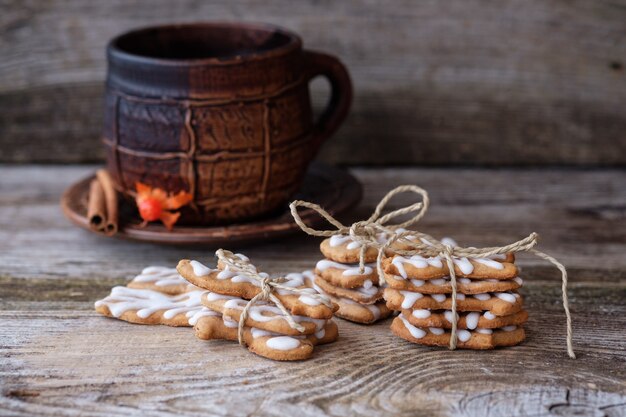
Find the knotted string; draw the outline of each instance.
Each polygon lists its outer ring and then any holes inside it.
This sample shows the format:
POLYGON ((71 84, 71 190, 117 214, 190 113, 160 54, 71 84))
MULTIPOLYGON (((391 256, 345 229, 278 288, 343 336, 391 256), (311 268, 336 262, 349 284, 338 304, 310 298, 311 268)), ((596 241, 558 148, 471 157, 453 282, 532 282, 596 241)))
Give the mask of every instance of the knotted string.
POLYGON ((449 348, 457 349, 457 283, 454 265, 454 258, 485 258, 495 255, 522 252, 532 253, 556 266, 562 274, 562 302, 566 317, 566 325, 567 331, 566 340, 568 356, 575 358, 572 340, 572 323, 567 292, 568 277, 565 267, 553 257, 534 249, 538 242, 538 233, 532 233, 527 237, 511 244, 499 247, 489 247, 481 248, 452 246, 444 244, 430 235, 416 231, 400 230, 417 222, 423 217, 429 205, 428 193, 418 186, 404 185, 391 190, 381 201, 370 218, 364 221, 358 222, 349 227, 344 226, 318 205, 297 200, 291 203, 290 207, 292 215, 300 228, 310 235, 326 237, 349 234, 352 239, 361 244, 359 265, 361 274, 364 270, 364 257, 367 247, 377 248, 377 271, 380 283, 384 283, 384 272, 382 268, 382 260, 385 254, 390 252, 405 256, 419 255, 425 257, 439 257, 444 258, 450 274, 451 294, 452 325, 449 348), (409 191, 423 196, 423 203, 416 203, 381 216, 382 211, 390 199, 397 194, 409 191), (306 207, 314 210, 336 228, 336 230, 316 230, 305 225, 297 211, 298 206, 306 207), (387 222, 395 217, 410 213, 415 213, 413 217, 403 223, 386 226, 387 222), (386 241, 381 244, 376 238, 376 234, 381 232, 388 234, 386 241), (391 246, 398 241, 410 248, 404 249, 391 246))
POLYGON ((429 200, 428 193, 423 189, 414 185, 403 185, 392 190, 379 202, 371 216, 367 220, 356 222, 349 226, 344 225, 333 217, 319 205, 297 199, 290 204, 290 211, 296 223, 303 231, 312 236, 327 237, 338 235, 349 235, 352 240, 360 244, 359 263, 359 272, 363 274, 365 266, 365 253, 369 247, 379 249, 385 244, 377 239, 379 234, 384 233, 387 237, 394 234, 399 229, 403 229, 412 225, 420 220, 425 214, 429 206, 429 200), (298 207, 305 207, 313 210, 335 227, 335 229, 325 230, 316 230, 305 224, 298 212, 298 207), (383 215, 381 215, 390 200, 396 195, 404 192, 412 192, 422 197, 422 201, 414 203, 406 207, 395 210, 383 215), (388 224, 392 219, 409 214, 413 215, 404 222, 393 224, 388 224))
POLYGON ((248 278, 258 281, 261 291, 246 303, 240 315, 238 326, 238 340, 241 345, 246 344, 243 337, 245 324, 248 317, 250 308, 258 301, 264 301, 273 303, 283 314, 284 318, 291 328, 295 329, 300 332, 304 332, 305 328, 294 320, 291 313, 274 293, 275 290, 279 289, 287 291, 297 295, 300 294, 314 299, 329 307, 333 307, 329 298, 321 294, 317 293, 308 292, 309 288, 301 289, 288 286, 281 284, 287 280, 283 277, 271 278, 267 275, 258 272, 256 267, 250 263, 248 259, 241 259, 231 252, 220 248, 216 253, 219 260, 226 270, 236 273, 244 275, 248 278))

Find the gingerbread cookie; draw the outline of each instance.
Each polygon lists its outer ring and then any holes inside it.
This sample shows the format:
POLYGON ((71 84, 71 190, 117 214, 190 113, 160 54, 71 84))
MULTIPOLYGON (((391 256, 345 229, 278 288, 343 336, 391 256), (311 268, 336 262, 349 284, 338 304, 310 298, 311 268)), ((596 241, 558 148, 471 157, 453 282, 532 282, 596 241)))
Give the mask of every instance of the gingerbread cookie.
POLYGON ((170 268, 159 266, 150 266, 143 269, 140 274, 134 277, 126 286, 131 288, 152 290, 172 295, 178 295, 194 289, 194 286, 187 281, 179 274, 175 268, 170 268))
POLYGON ((371 281, 366 282, 366 286, 349 289, 335 286, 329 283, 320 277, 316 277, 314 281, 317 288, 321 289, 326 294, 339 298, 344 298, 352 300, 361 304, 373 304, 382 298, 383 292, 382 288, 373 285, 371 281))
MULTIPOLYGON (((457 328, 473 330, 479 328, 494 329, 514 325, 523 325, 527 320, 528 314, 524 309, 514 314, 503 316, 496 316, 491 311, 477 312, 465 312, 458 314, 457 328)), ((451 310, 440 310, 414 309, 415 310, 406 309, 402 311, 403 317, 416 327, 425 328, 434 327, 439 328, 450 329, 452 325, 453 315, 451 310)))
MULTIPOLYGON (((457 311, 489 311, 498 316, 504 316, 516 313, 522 309, 523 301, 522 297, 518 294, 513 292, 506 292, 502 293, 465 295, 460 293, 457 294, 457 311)), ((387 303, 387 307, 392 310, 417 309, 442 310, 450 310, 452 303, 451 296, 444 294, 438 294, 424 295, 419 293, 386 288, 384 292, 384 297, 387 303)))
POLYGON ((367 286, 370 284, 378 285, 379 282, 375 263, 366 264, 362 274, 358 264, 344 264, 326 259, 322 259, 316 265, 315 274, 333 285, 344 288, 353 288, 367 286))
MULTIPOLYGON (((452 287, 449 277, 438 278, 434 279, 422 280, 411 278, 404 279, 395 275, 385 274, 385 281, 389 287, 399 290, 418 292, 424 294, 447 294, 452 293, 452 287)), ((522 279, 518 277, 511 280, 485 279, 473 279, 460 277, 462 278, 457 278, 457 292, 465 294, 476 294, 494 292, 503 292, 517 289, 521 287, 523 283, 522 279)))
POLYGON ((318 286, 314 282, 313 286, 318 292, 325 295, 330 298, 332 302, 336 304, 340 308, 335 312, 335 316, 354 322, 362 324, 370 324, 386 318, 392 313, 384 302, 380 302, 373 304, 362 304, 347 298, 336 297, 326 293, 318 286))
MULTIPOLYGON (((209 268, 197 261, 181 260, 177 267, 178 272, 187 280, 197 286, 216 293, 247 299, 251 299, 261 292, 260 282, 244 274, 231 271, 227 269, 217 270, 209 268)), ((325 319, 330 319, 337 307, 333 306, 329 307, 317 299, 303 294, 298 294, 282 289, 277 289, 275 295, 293 314, 307 316, 314 318, 325 319)), ((284 286, 291 287, 306 292, 317 294, 307 283, 313 276, 312 272, 308 272, 308 276, 304 274, 288 274, 281 283, 284 286)), ((268 274, 261 273, 262 277, 268 274)))
MULTIPOLYGON (((274 360, 287 361, 302 360, 310 358, 313 353, 313 346, 335 341, 338 336, 338 329, 334 321, 328 321, 318 332, 308 335, 289 336, 252 327, 245 327, 243 333, 244 340, 249 350, 261 356, 274 360)), ((201 317, 194 327, 197 337, 207 340, 213 340, 217 339, 237 341, 238 337, 237 333, 238 323, 228 317, 221 318, 213 316, 201 317)))
MULTIPOLYGON (((294 321, 303 327, 302 333, 296 329, 291 328, 284 315, 279 308, 267 302, 253 304, 249 309, 247 318, 245 322, 246 326, 265 330, 286 335, 307 335, 316 333, 323 329, 327 321, 323 319, 317 319, 304 316, 292 315, 294 321)), ((212 310, 220 313, 226 318, 233 320, 238 323, 242 312, 248 301, 240 298, 227 296, 210 292, 205 292, 201 299, 202 304, 212 310)))
MULTIPOLYGON (((457 348, 473 349, 477 350, 492 349, 498 347, 517 345, 525 339, 525 333, 523 328, 513 325, 498 329, 488 329, 478 328, 472 331, 463 329, 457 330, 457 348)), ((401 314, 393 320, 391 327, 392 332, 398 336, 410 342, 427 346, 448 346, 450 342, 450 332, 442 328, 433 327, 431 328, 420 328, 413 325, 401 314)))
MULTIPOLYGON (((438 257, 425 258, 419 255, 415 255, 408 257, 397 255, 384 259, 382 263, 386 275, 388 274, 406 279, 413 278, 420 280, 424 280, 435 279, 449 276, 449 270, 445 259, 438 257)), ((457 278, 462 277, 478 279, 490 279, 505 280, 512 279, 518 276, 518 270, 515 264, 487 258, 453 258, 455 273, 457 278)))
POLYGON ((200 301, 203 290, 197 290, 177 295, 170 295, 155 291, 117 286, 112 289, 110 295, 95 303, 95 308, 97 312, 108 317, 113 317, 125 321, 138 324, 163 324, 171 326, 190 326, 189 318, 203 309, 200 301))

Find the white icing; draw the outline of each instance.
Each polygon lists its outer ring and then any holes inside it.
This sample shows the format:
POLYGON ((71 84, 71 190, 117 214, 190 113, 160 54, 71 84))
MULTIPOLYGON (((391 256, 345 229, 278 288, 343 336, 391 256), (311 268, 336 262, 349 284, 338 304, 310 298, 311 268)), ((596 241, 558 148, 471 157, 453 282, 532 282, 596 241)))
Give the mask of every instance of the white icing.
POLYGON ((204 276, 208 275, 215 270, 210 268, 197 261, 193 260, 189 262, 194 272, 194 275, 199 276, 204 276))
POLYGON ((458 246, 456 241, 453 239, 449 237, 445 237, 441 239, 441 243, 448 246, 454 247, 458 246))
POLYGON ((415 317, 419 319, 424 319, 430 317, 431 313, 429 310, 423 309, 415 309, 417 310, 413 310, 412 315, 415 317))
POLYGON ((216 278, 220 280, 229 279, 237 275, 236 273, 231 271, 227 269, 221 271, 217 274, 216 278))
POLYGON ((491 329, 479 328, 475 330, 478 331, 476 332, 483 334, 491 334, 494 332, 491 329))
POLYGON ((513 294, 509 293, 495 293, 495 296, 502 300, 507 302, 510 303, 514 303, 516 302, 516 298, 513 294))
POLYGON ((500 281, 498 279, 490 278, 488 279, 483 280, 486 282, 497 283, 500 281))
MULTIPOLYGON (((251 319, 257 322, 269 322, 273 320, 277 320, 286 319, 283 313, 277 306, 266 304, 254 304, 249 308, 248 312, 251 319)), ((297 315, 292 315, 292 318, 298 323, 305 322, 309 322, 314 324, 317 330, 322 329, 326 321, 322 319, 318 319, 297 315)), ((234 298, 224 302, 224 308, 231 309, 243 310, 248 301, 240 298, 234 298)))
POLYGON ((465 284, 471 284, 472 282, 472 280, 468 278, 462 277, 463 278, 458 278, 458 282, 465 284))
POLYGON ((358 264, 344 264, 324 259, 319 261, 316 265, 316 268, 320 271, 325 271, 331 268, 339 269, 343 270, 342 275, 345 276, 362 276, 369 275, 373 274, 374 270, 374 264, 365 264, 363 273, 360 273, 360 269, 358 264))
POLYGON ((376 305, 374 304, 370 304, 372 305, 363 305, 373 314, 374 320, 378 320, 380 318, 381 314, 380 308, 376 305))
POLYGON ((226 316, 223 316, 223 322, 226 327, 231 328, 238 328, 238 322, 226 316))
POLYGON ((510 332, 513 331, 517 329, 517 326, 515 325, 508 325, 510 326, 505 326, 500 329, 504 331, 506 332, 510 332))
POLYGON ((453 322, 453 312, 449 310, 448 310, 444 312, 444 316, 447 321, 451 323, 453 322))
POLYGON ((486 311, 483 315, 486 319, 491 320, 495 319, 497 317, 494 314, 489 311, 486 311))
POLYGON ((132 282, 143 283, 150 283, 159 287, 179 285, 185 285, 189 284, 177 271, 175 268, 170 268, 159 266, 150 266, 143 269, 140 274, 133 278, 132 282))
POLYGON ((494 260, 486 258, 474 258, 473 260, 490 268, 500 270, 504 269, 504 265, 500 262, 498 262, 494 260))
POLYGON ((440 302, 440 303, 445 301, 447 297, 446 296, 445 294, 432 294, 431 296, 435 301, 440 302))
POLYGON ((226 299, 227 300, 235 299, 236 297, 224 295, 212 292, 205 292, 204 298, 208 301, 214 301, 226 299))
POLYGON ((465 294, 459 293, 458 292, 456 296, 457 300, 465 300, 466 298, 465 294))
POLYGON ((480 313, 476 312, 471 312, 466 315, 466 327, 471 330, 475 329, 477 327, 480 316, 480 313))
POLYGON ((459 269, 463 274, 467 275, 472 273, 474 268, 470 261, 465 257, 461 258, 453 258, 454 263, 459 269))
POLYGON ((424 285, 425 283, 425 281, 423 280, 414 279, 410 279, 410 283, 411 282, 413 286, 420 287, 424 285))
POLYGON ((314 334, 317 339, 323 339, 325 335, 325 330, 326 329, 322 328, 314 334))
POLYGON ((414 326, 407 321, 402 315, 397 316, 400 318, 406 328, 415 339, 420 339, 427 335, 425 331, 414 326))
POLYGON ((458 340, 462 341, 460 342, 465 342, 469 340, 471 338, 471 334, 468 330, 460 329, 458 331, 457 329, 457 334, 458 340))
POLYGON ((250 328, 250 330, 251 334, 254 339, 261 337, 272 336, 276 334, 266 330, 256 328, 252 327, 254 328, 250 328))
POLYGON ((423 295, 419 293, 406 291, 400 291, 404 298, 403 299, 401 306, 404 309, 408 309, 412 307, 417 300, 422 299, 423 295))
POLYGON ((342 245, 347 242, 352 242, 352 238, 348 235, 334 235, 330 237, 329 242, 330 247, 337 247, 342 245))
POLYGON ((516 277, 515 276, 514 281, 521 286, 522 284, 523 286, 523 279, 520 277, 516 277))
POLYGON ((436 335, 441 335, 445 333, 445 330, 442 328, 438 328, 430 327, 429 330, 432 333, 436 335))
POLYGON ((188 323, 192 326, 196 325, 200 318, 205 317, 221 317, 221 314, 209 309, 203 306, 202 309, 197 311, 191 311, 186 313, 186 317, 188 318, 188 323))
POLYGON ((428 267, 429 265, 438 268, 443 268, 443 263, 439 257, 425 258, 419 255, 414 255, 408 258, 401 256, 395 256, 392 261, 392 263, 396 268, 399 273, 405 280, 408 276, 404 267, 404 264, 409 264, 416 268, 421 269, 428 267))
POLYGON ((489 300, 491 297, 491 295, 487 293, 481 293, 479 294, 474 294, 473 297, 479 300, 484 301, 489 300))
POLYGON ((446 284, 446 279, 440 278, 442 279, 433 279, 428 282, 434 285, 442 285, 446 284))
POLYGON ((299 296, 298 300, 304 304, 311 306, 317 306, 323 303, 320 302, 320 301, 312 297, 305 294, 303 294, 299 296))
POLYGON ((276 337, 272 337, 266 341, 266 346, 271 349, 285 351, 295 349, 299 347, 301 342, 297 339, 292 337, 286 336, 280 336, 276 337))
POLYGON ((96 308, 105 304, 114 317, 119 317, 124 313, 128 311, 135 310, 138 317, 145 319, 159 311, 163 311, 163 318, 170 319, 179 314, 193 312, 203 309, 199 299, 204 291, 195 291, 173 296, 150 290, 130 288, 118 286, 111 289, 111 294, 102 300, 97 301, 95 304, 96 308))
POLYGON ((373 284, 373 282, 372 281, 368 279, 369 280, 365 280, 362 285, 363 288, 366 289, 372 288, 373 284))

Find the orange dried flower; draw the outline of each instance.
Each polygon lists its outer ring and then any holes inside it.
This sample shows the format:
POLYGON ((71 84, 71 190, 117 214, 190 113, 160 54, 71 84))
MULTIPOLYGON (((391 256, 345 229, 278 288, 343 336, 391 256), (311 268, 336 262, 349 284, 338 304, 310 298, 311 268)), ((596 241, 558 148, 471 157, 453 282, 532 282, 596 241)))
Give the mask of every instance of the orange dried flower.
POLYGON ((180 213, 174 211, 188 204, 192 201, 192 197, 189 193, 182 191, 177 194, 169 194, 159 188, 153 188, 137 181, 136 186, 137 195, 135 199, 141 218, 144 220, 142 224, 144 227, 148 222, 157 221, 161 221, 168 230, 172 230, 173 226, 178 220, 180 213))

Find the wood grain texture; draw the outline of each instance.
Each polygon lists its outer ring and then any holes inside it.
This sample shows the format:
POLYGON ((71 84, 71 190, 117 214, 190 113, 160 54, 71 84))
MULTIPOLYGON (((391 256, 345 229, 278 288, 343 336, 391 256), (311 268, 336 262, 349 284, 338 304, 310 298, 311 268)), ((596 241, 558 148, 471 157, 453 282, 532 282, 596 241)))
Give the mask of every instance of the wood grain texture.
MULTIPOLYGON (((173 264, 183 256, 211 261, 213 247, 172 248, 101 238, 71 226, 61 215, 57 202, 64 187, 96 167, 0 167, 0 415, 111 416, 211 416, 218 415, 251 416, 299 415, 306 416, 568 416, 593 415, 615 417, 626 414, 626 352, 623 331, 626 325, 626 227, 626 172, 619 170, 583 170, 355 169, 354 174, 365 183, 364 204, 350 216, 351 220, 367 215, 384 193, 397 184, 417 183, 431 191, 433 204, 419 228, 436 236, 453 235, 465 244, 501 244, 536 230, 542 234, 541 248, 564 262, 570 272, 570 300, 573 312, 577 360, 567 359, 564 346, 564 318, 560 302, 558 272, 533 257, 519 256, 525 280, 523 291, 530 314, 527 342, 517 347, 488 352, 450 351, 414 346, 392 335, 388 328, 390 320, 368 327, 340 321, 340 341, 317 348, 314 359, 301 363, 276 363, 253 355, 232 343, 197 341, 190 329, 133 325, 97 316, 92 310, 92 302, 148 264, 173 264)), ((309 269, 319 257, 317 238, 301 237, 240 248, 267 271, 276 273, 309 269)), ((407 201, 399 198, 394 207, 407 201)))
MULTIPOLYGON (((383 164, 387 163, 519 165, 528 164, 626 164, 626 118, 622 109, 626 99, 626 2, 618 1, 507 0, 495 3, 483 0, 421 1, 402 0, 391 3, 367 0, 290 2, 285 0, 214 2, 157 0, 92 2, 84 0, 52 0, 47 2, 2 0, 0 18, 0 161, 94 161, 104 156, 99 141, 102 109, 102 84, 105 72, 104 45, 113 35, 133 27, 170 21, 221 20, 263 21, 283 25, 302 34, 306 47, 326 51, 342 58, 352 73, 356 93, 352 112, 342 129, 324 148, 322 159, 347 164, 383 164)), ((317 88, 314 97, 320 108, 326 96, 317 88)))

